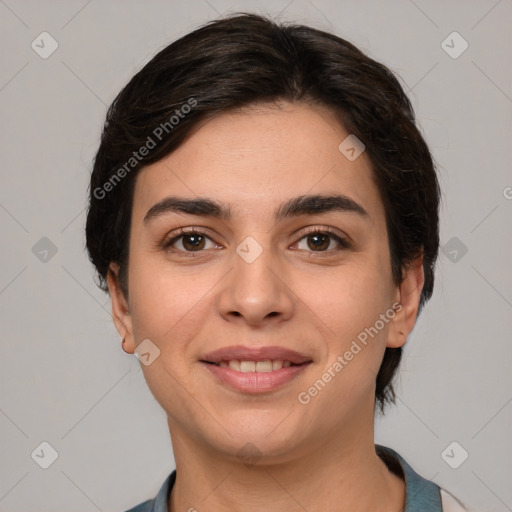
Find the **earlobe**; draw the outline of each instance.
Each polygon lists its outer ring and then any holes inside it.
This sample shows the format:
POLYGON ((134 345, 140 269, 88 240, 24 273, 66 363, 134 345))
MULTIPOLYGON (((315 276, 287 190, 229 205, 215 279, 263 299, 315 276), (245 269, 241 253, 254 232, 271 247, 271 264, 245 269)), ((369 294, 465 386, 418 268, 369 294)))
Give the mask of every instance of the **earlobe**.
POLYGON ((109 267, 107 275, 107 283, 111 299, 112 309, 112 313, 114 324, 123 341, 122 346, 124 351, 128 353, 133 353, 135 349, 135 345, 132 326, 132 320, 128 302, 121 288, 119 280, 119 266, 112 262, 109 267))
POLYGON ((397 348, 404 345, 415 324, 419 310, 419 304, 424 283, 423 256, 420 255, 406 266, 403 276, 403 280, 397 288, 396 300, 395 315, 389 326, 388 333, 388 338, 386 346, 392 348, 397 348))

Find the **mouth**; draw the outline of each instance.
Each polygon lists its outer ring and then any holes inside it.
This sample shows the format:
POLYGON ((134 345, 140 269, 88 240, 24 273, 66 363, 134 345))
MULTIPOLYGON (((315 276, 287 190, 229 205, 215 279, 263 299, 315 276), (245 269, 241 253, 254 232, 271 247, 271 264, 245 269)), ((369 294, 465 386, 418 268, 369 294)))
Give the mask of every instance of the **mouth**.
POLYGON ((255 347, 233 346, 218 350, 205 355, 199 362, 214 376, 216 382, 235 390, 251 394, 267 392, 274 390, 295 378, 301 373, 313 362, 310 357, 291 350, 280 347, 255 347))
POLYGON ((254 372, 261 373, 266 373, 275 371, 294 366, 300 366, 300 364, 293 363, 288 360, 272 360, 268 359, 255 361, 251 360, 241 360, 234 359, 230 360, 222 360, 218 363, 206 361, 201 361, 207 364, 212 364, 222 368, 229 368, 234 371, 242 373, 250 373, 254 372))

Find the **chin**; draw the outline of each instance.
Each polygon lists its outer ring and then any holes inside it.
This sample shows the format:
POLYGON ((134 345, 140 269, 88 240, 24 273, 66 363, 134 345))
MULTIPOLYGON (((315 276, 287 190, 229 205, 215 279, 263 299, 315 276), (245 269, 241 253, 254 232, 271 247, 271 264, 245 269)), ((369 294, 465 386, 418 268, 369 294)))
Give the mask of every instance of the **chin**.
POLYGON ((217 429, 218 435, 211 439, 211 430, 206 434, 213 448, 229 457, 248 465, 255 464, 275 464, 292 460, 301 444, 308 444, 306 431, 293 421, 293 413, 288 417, 289 411, 281 409, 271 413, 266 409, 264 419, 260 417, 262 413, 261 411, 244 411, 230 416, 228 432, 221 428, 217 429))

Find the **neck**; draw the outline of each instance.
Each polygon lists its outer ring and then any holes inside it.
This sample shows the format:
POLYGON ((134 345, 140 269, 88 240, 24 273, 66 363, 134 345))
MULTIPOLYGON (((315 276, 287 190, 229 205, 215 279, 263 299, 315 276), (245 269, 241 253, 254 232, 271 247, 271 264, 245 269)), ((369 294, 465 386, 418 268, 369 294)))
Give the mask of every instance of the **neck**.
POLYGON ((245 464, 234 456, 228 457, 223 453, 199 445, 176 426, 169 422, 177 470, 175 484, 170 498, 169 507, 170 512, 204 510, 215 512, 254 512, 264 510, 268 512, 293 511, 323 512, 327 510, 348 511, 363 511, 370 510, 382 512, 402 510, 405 504, 405 486, 403 480, 390 472, 385 464, 375 453, 372 425, 370 436, 359 433, 347 443, 338 437, 320 444, 310 451, 304 450, 300 455, 272 461, 262 458, 254 464, 245 464))

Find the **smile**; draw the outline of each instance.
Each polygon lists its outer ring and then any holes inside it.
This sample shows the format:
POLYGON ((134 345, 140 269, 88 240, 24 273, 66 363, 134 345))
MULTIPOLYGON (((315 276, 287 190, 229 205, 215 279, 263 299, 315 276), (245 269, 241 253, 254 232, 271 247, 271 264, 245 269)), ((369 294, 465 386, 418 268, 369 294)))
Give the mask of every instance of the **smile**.
POLYGON ((214 382, 232 390, 253 394, 268 392, 276 389, 291 381, 304 371, 313 362, 310 356, 285 347, 272 346, 237 345, 224 347, 203 355, 198 362, 207 370, 209 375, 214 377, 214 382))
POLYGON ((289 367, 293 364, 288 360, 272 360, 269 359, 265 360, 256 361, 242 360, 219 361, 218 366, 222 368, 228 368, 238 372, 245 373, 255 372, 262 373, 267 373, 289 367))
POLYGON ((297 377, 306 370, 311 363, 311 361, 298 364, 293 363, 287 360, 265 360, 257 361, 235 360, 230 360, 217 363, 200 361, 201 365, 207 370, 209 375, 213 377, 216 383, 231 390, 244 393, 253 394, 268 393, 282 387, 297 377))

